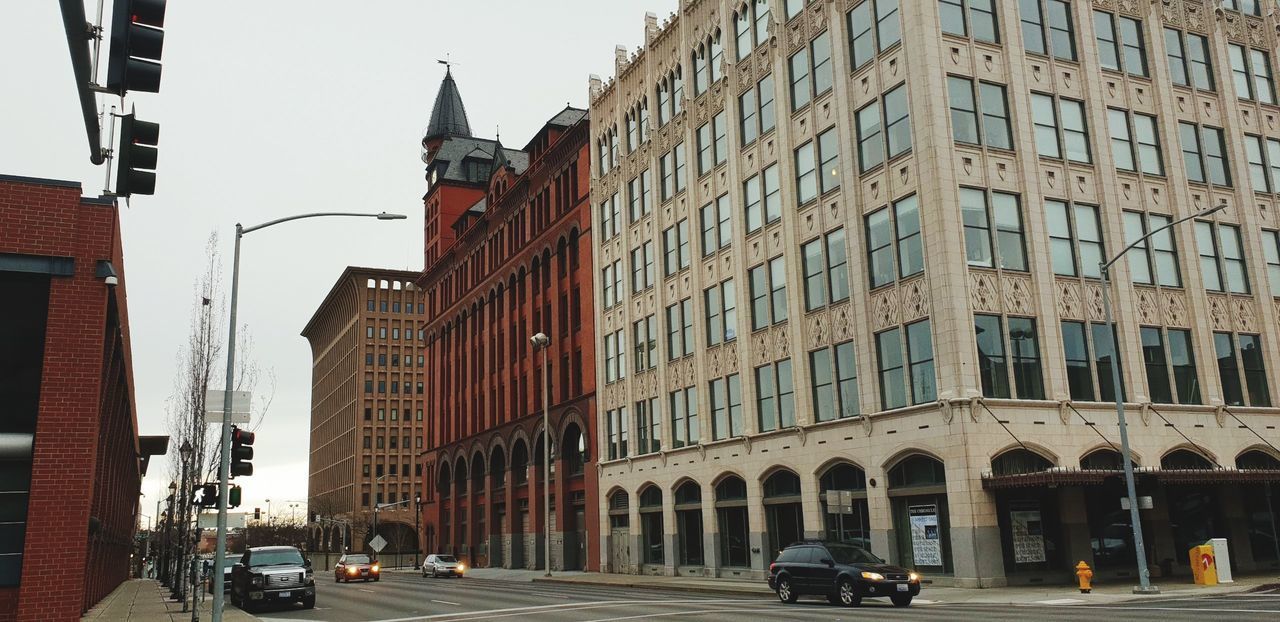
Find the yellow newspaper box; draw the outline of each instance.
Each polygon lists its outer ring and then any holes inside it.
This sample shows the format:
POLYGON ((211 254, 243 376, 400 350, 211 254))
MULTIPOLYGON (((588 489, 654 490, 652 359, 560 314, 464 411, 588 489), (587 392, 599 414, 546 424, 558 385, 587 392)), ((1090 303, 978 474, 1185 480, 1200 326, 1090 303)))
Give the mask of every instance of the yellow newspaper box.
POLYGON ((1188 551, 1195 584, 1200 585, 1218 585, 1217 576, 1216 562, 1212 545, 1206 544, 1193 547, 1188 551))

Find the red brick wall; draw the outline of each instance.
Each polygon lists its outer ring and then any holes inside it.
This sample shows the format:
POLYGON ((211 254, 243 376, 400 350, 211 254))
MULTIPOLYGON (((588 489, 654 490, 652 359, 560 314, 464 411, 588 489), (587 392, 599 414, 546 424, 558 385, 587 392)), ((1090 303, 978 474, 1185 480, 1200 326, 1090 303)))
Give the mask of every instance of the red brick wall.
POLYGON ((75 258, 75 275, 51 278, 47 329, 21 587, 0 591, 0 620, 73 620, 126 578, 140 481, 137 454, 137 430, 129 356, 122 255, 116 206, 109 202, 81 198, 79 184, 0 178, 0 252, 75 258), (112 290, 94 275, 99 259, 111 260, 122 283, 112 290), (92 539, 87 531, 91 514, 101 521, 102 530, 92 539), (109 313, 109 296, 120 313, 109 313))

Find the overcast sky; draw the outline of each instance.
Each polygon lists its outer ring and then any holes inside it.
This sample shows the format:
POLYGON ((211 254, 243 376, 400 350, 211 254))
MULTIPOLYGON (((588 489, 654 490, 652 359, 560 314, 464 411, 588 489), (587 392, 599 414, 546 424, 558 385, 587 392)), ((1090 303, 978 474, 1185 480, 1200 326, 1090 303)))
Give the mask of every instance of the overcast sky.
MULTIPOLYGON (((142 434, 165 434, 164 405, 173 390, 176 354, 186 338, 194 284, 203 271, 205 241, 216 229, 228 279, 235 222, 249 225, 296 213, 314 211, 387 211, 409 214, 407 221, 317 219, 284 225, 246 236, 242 252, 240 320, 253 334, 255 359, 276 375, 274 402, 257 438, 254 476, 242 481, 246 509, 272 501, 272 512, 288 516, 288 501, 305 503, 310 397, 310 349, 299 333, 346 264, 421 270, 424 178, 419 145, 444 68, 435 62, 449 54, 474 134, 490 138, 499 125, 506 144, 518 146, 567 103, 585 109, 589 74, 613 76, 614 46, 641 46, 645 11, 655 11, 663 21, 677 6, 677 0, 492 0, 440 1, 224 0, 168 3, 161 93, 130 94, 139 118, 161 123, 157 194, 136 197, 122 216, 138 418, 142 434)), ((8 0, 0 4, 0 78, 7 87, 0 105, 0 173, 80 181, 87 196, 102 193, 105 170, 90 164, 58 3, 8 0)), ((143 514, 153 515, 159 490, 168 484, 168 465, 154 461, 144 487, 143 514)), ((97 3, 86 1, 92 19, 97 3)), ((109 107, 119 99, 101 96, 109 107)))

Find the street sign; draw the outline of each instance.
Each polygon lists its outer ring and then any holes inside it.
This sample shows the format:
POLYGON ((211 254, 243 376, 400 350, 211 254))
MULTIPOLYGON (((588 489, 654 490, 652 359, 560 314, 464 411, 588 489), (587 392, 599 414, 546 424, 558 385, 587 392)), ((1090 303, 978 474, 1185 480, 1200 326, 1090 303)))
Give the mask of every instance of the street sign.
POLYGON ((852 514, 853 511, 852 506, 853 500, 852 491, 844 490, 827 490, 826 494, 827 512, 837 514, 852 514))
MULTIPOLYGON (((238 424, 249 424, 250 420, 252 393, 247 391, 232 391, 231 423, 238 424)), ((224 408, 224 398, 225 392, 221 390, 208 390, 206 394, 206 400, 205 411, 206 423, 213 424, 222 423, 224 408)))
MULTIPOLYGON (((228 529, 244 529, 246 526, 246 513, 240 513, 228 512, 227 516, 228 522, 227 521, 228 529)), ((198 527, 201 529, 216 529, 217 517, 217 512, 211 513, 202 513, 198 515, 198 527)))
MULTIPOLYGON (((1149 510, 1153 509, 1153 502, 1151 496, 1138 496, 1138 506, 1140 510, 1149 510)), ((1121 497, 1120 500, 1122 510, 1130 510, 1130 505, 1128 497, 1121 497)))
POLYGON ((376 535, 369 543, 370 547, 376 552, 381 552, 388 542, 380 535, 376 535))

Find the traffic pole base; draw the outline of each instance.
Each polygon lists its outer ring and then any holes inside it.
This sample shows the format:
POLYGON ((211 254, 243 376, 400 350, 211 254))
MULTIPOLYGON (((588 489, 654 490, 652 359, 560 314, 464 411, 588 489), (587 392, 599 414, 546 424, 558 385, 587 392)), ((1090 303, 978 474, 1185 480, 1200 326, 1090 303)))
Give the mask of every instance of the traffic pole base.
POLYGON ((1133 594, 1154 595, 1160 594, 1160 590, 1158 586, 1154 585, 1150 585, 1145 588, 1141 586, 1134 586, 1132 592, 1133 594))
POLYGON ((1091 588, 1081 588, 1080 591, 1083 594, 1087 594, 1091 593, 1091 588))

